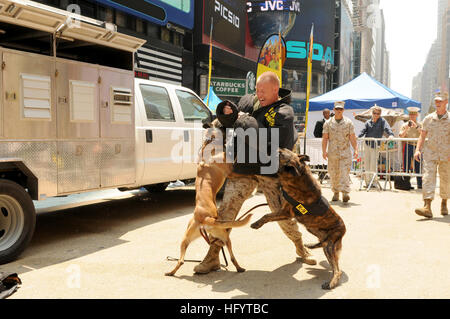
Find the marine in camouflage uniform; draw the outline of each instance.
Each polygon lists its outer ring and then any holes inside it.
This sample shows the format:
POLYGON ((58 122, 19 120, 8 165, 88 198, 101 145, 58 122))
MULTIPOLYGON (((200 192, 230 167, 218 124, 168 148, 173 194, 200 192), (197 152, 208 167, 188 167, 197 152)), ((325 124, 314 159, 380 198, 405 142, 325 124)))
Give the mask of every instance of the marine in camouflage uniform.
POLYGON ((335 116, 325 122, 323 130, 322 143, 323 159, 328 159, 328 171, 330 175, 331 185, 334 195, 332 201, 339 201, 339 193, 342 192, 344 202, 348 202, 350 190, 350 177, 349 177, 352 161, 352 155, 350 145, 352 145, 355 153, 354 156, 358 157, 357 149, 357 145, 354 126, 351 120, 343 116, 344 106, 345 102, 339 101, 334 105, 335 116))
POLYGON ((416 160, 420 159, 422 147, 423 145, 423 188, 422 188, 424 203, 424 207, 415 210, 416 214, 429 218, 433 217, 431 209, 431 203, 435 196, 436 180, 436 174, 439 169, 440 182, 441 212, 442 215, 448 215, 447 200, 450 196, 450 115, 447 110, 448 94, 446 91, 441 93, 437 93, 434 99, 436 106, 436 111, 426 116, 423 122, 423 129, 419 139, 416 152, 414 156, 416 160))
MULTIPOLYGON (((420 109, 417 107, 408 107, 407 109, 409 116, 409 120, 401 126, 400 130, 399 137, 404 138, 419 138, 422 129, 422 125, 417 119, 420 109)), ((417 144, 417 141, 409 141, 404 143, 403 148, 403 172, 409 172, 412 166, 415 173, 420 173, 420 161, 414 161, 414 155, 417 144)), ((417 183, 418 189, 422 189, 422 177, 418 176, 417 178, 417 183)))

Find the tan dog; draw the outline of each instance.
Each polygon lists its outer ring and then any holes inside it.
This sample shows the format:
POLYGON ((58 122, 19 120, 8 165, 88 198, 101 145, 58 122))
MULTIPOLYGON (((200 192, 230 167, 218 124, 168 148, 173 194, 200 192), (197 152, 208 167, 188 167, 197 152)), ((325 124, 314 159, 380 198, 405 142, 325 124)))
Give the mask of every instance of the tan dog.
MULTIPOLYGON (((228 175, 232 174, 232 163, 226 163, 225 158, 225 153, 212 151, 210 156, 204 157, 203 152, 208 144, 215 140, 219 135, 219 129, 210 129, 207 134, 207 140, 203 145, 201 150, 202 156, 202 160, 198 165, 195 185, 196 193, 196 200, 193 218, 189 222, 180 247, 181 252, 179 261, 173 270, 164 275, 173 276, 176 272, 183 264, 186 251, 189 244, 201 235, 201 227, 205 226, 206 229, 214 230, 214 228, 219 228, 223 229, 243 226, 248 223, 252 215, 250 214, 240 221, 217 221, 218 215, 216 201, 216 195, 222 187, 228 175)), ((231 242, 229 236, 229 232, 225 232, 227 236, 225 243, 229 252, 232 261, 238 272, 242 272, 246 270, 239 266, 232 251, 231 242)))

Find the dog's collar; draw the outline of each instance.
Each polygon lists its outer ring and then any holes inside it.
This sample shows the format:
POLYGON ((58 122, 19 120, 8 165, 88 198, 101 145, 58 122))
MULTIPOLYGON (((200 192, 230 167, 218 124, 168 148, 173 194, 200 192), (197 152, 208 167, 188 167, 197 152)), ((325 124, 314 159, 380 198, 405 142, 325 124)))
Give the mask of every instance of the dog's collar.
POLYGON ((299 202, 294 199, 281 187, 282 194, 286 201, 293 206, 295 215, 302 216, 308 213, 317 216, 321 216, 325 214, 328 210, 330 206, 326 198, 322 195, 315 203, 309 204, 303 204, 299 202))

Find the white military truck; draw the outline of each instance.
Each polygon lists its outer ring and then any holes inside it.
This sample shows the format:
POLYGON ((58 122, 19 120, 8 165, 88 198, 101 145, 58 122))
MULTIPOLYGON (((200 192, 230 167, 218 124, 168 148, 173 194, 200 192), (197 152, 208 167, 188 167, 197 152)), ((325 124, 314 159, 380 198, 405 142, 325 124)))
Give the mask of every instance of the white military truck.
POLYGON ((23 251, 31 239, 35 228, 35 208, 32 200, 110 188, 130 189, 144 186, 150 189, 163 189, 171 181, 195 178, 197 151, 202 139, 201 119, 211 120, 212 114, 197 95, 187 88, 134 78, 134 52, 146 41, 119 33, 113 25, 26 0, 0 0, 0 218, 0 264, 10 262, 23 251))

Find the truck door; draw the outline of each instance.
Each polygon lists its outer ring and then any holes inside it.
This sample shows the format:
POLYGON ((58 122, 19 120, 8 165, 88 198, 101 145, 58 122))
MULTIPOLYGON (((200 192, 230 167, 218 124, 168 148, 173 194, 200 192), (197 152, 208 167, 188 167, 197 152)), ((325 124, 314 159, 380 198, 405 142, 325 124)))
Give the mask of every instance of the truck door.
POLYGON ((181 156, 183 144, 183 131, 182 121, 171 100, 168 89, 164 86, 160 86, 143 81, 136 81, 136 91, 139 111, 141 112, 141 124, 137 128, 138 144, 145 142, 143 157, 138 159, 138 166, 144 164, 144 169, 141 183, 142 185, 159 183, 177 180, 182 169, 182 160, 181 156))
POLYGON ((100 169, 101 187, 107 187, 134 184, 136 180, 135 155, 135 129, 134 86, 134 75, 132 72, 115 69, 100 67, 99 73, 100 115, 100 132, 101 148, 100 169))
POLYGON ((57 77, 56 85, 57 119, 58 155, 60 159, 58 170, 58 193, 65 193, 83 190, 96 189, 100 187, 100 155, 101 145, 99 139, 99 125, 98 67, 80 62, 58 59, 56 63, 57 77))
POLYGON ((2 114, 3 118, 3 137, 11 142, 2 143, 2 147, 8 147, 4 153, 14 152, 15 156, 22 158, 27 166, 32 168, 34 172, 39 172, 43 175, 39 182, 39 193, 51 196, 57 193, 57 164, 58 166, 56 135, 56 109, 55 105, 54 78, 55 71, 53 58, 26 52, 11 51, 3 48, 3 72, 2 76, 3 96, 2 114))
POLYGON ((4 135, 7 138, 20 139, 54 139, 56 136, 56 110, 54 102, 54 85, 53 81, 54 71, 54 64, 51 57, 22 52, 9 52, 5 50, 3 54, 3 82, 5 95, 4 110, 4 114, 8 114, 8 120, 4 122, 4 135))
POLYGON ((184 151, 182 171, 180 175, 180 179, 185 179, 192 178, 196 176, 199 152, 201 147, 205 130, 202 121, 206 119, 211 120, 211 112, 204 104, 196 94, 186 90, 176 89, 175 93, 182 112, 185 130, 184 135, 184 151))

